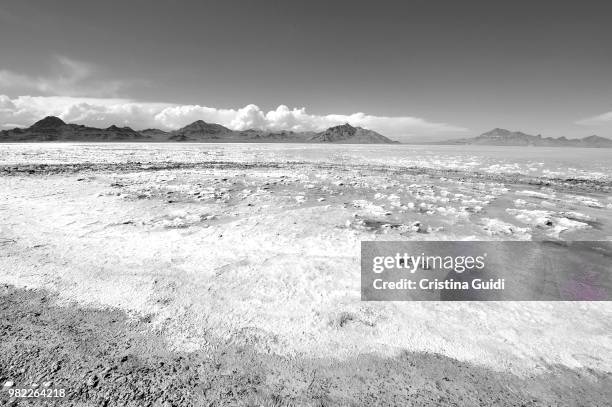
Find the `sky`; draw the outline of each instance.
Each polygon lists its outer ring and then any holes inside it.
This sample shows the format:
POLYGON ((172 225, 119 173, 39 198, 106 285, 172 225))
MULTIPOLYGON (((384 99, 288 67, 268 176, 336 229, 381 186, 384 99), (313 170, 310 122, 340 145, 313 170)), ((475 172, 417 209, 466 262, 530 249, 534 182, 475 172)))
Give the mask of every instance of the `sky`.
POLYGON ((317 130, 344 122, 372 129, 400 141, 439 139, 474 136, 497 127, 556 137, 612 136, 612 1, 561 2, 557 1, 426 1, 294 0, 147 1, 6 0, 0 3, 0 127, 27 126, 47 115, 57 115, 66 121, 97 126, 128 125, 137 129, 154 127, 172 130, 199 119, 238 129, 255 128, 301 130, 317 130))

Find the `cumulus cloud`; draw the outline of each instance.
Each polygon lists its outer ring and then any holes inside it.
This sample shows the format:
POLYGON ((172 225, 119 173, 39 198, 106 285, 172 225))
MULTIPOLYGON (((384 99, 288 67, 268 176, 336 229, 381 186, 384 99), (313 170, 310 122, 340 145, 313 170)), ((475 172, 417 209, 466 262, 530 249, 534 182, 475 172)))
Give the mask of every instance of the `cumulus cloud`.
POLYGON ((167 130, 179 128, 197 120, 221 124, 235 130, 253 129, 307 131, 319 131, 332 126, 346 123, 371 129, 398 140, 408 139, 412 136, 439 135, 443 136, 462 135, 466 129, 448 124, 428 121, 422 118, 406 116, 398 117, 388 117, 369 115, 364 113, 319 115, 308 113, 305 108, 293 108, 283 105, 267 112, 252 103, 240 108, 219 108, 196 105, 184 105, 142 102, 114 96, 134 82, 104 80, 101 70, 91 64, 59 56, 53 60, 49 75, 33 76, 0 69, 0 90, 16 94, 33 94, 41 96, 19 96, 12 98, 0 94, 0 127, 5 128, 28 126, 43 117, 50 115, 57 116, 68 122, 104 127, 114 124, 133 127, 137 129, 157 127, 167 130))
POLYGON ((576 122, 576 124, 590 126, 597 126, 601 125, 612 124, 612 112, 609 112, 599 115, 583 119, 576 122))
POLYGON ((106 80, 101 78, 99 70, 94 65, 61 56, 56 56, 51 65, 51 74, 40 76, 27 75, 4 69, 0 71, 0 85, 2 89, 45 95, 88 96, 106 97, 116 95, 120 89, 126 86, 126 82, 115 80, 106 80))
POLYGON ((164 109, 173 105, 161 103, 142 103, 120 98, 83 98, 59 96, 20 96, 12 99, 5 95, 0 95, 0 125, 4 128, 28 126, 46 116, 57 116, 68 122, 100 127, 106 127, 113 124, 138 128, 154 127, 159 124, 154 119, 155 115, 164 109))
POLYGON ((178 128, 198 120, 216 123, 228 126, 237 115, 238 111, 233 109, 220 109, 196 105, 176 105, 164 109, 155 115, 153 119, 159 125, 164 128, 169 129, 178 128))
POLYGON ((224 109, 195 105, 183 105, 139 102, 121 98, 90 98, 50 96, 20 96, 12 99, 4 95, 0 95, 0 122, 4 128, 17 126, 27 126, 47 115, 57 116, 68 122, 104 127, 114 124, 133 127, 137 129, 156 127, 168 130, 179 128, 197 120, 221 124, 235 130, 251 129, 309 131, 319 131, 332 126, 346 123, 374 130, 397 140, 405 140, 413 136, 444 135, 459 135, 467 132, 465 128, 441 123, 431 122, 421 118, 405 116, 401 117, 389 117, 369 115, 364 113, 316 115, 308 113, 305 108, 292 108, 282 105, 266 113, 253 103, 239 109, 224 109))
POLYGON ((408 138, 412 136, 435 135, 458 135, 467 132, 465 128, 442 123, 430 122, 421 118, 405 116, 395 117, 376 116, 363 113, 356 113, 348 115, 337 114, 317 115, 307 113, 305 108, 290 108, 284 105, 279 105, 276 109, 265 112, 255 105, 251 104, 239 109, 219 109, 195 105, 172 106, 164 109, 155 116, 155 120, 165 128, 178 128, 199 119, 219 123, 236 130, 242 130, 251 128, 273 130, 314 131, 319 131, 329 127, 345 123, 374 130, 391 137, 402 138, 408 138))

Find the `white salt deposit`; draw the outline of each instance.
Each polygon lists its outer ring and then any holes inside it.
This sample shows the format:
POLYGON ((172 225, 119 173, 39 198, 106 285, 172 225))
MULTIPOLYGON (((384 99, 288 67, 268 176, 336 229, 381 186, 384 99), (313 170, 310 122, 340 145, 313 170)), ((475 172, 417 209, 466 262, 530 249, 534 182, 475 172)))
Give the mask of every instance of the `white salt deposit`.
POLYGON ((609 190, 588 188, 565 196, 568 186, 558 189, 551 176, 609 182, 612 168, 609 152, 589 151, 588 159, 558 148, 549 156, 546 149, 509 149, 473 146, 467 153, 443 146, 265 145, 24 144, 0 146, 0 165, 100 163, 107 169, 75 174, 49 171, 0 175, 0 282, 58 292, 62 299, 100 307, 112 306, 152 316, 153 324, 175 349, 206 349, 203 332, 230 339, 247 327, 263 333, 265 351, 311 357, 346 358, 373 351, 389 356, 405 351, 436 352, 461 360, 528 375, 543 364, 612 371, 612 360, 599 356, 612 354, 612 340, 607 333, 612 312, 610 303, 367 303, 360 301, 360 241, 367 240, 449 239, 454 240, 540 239, 545 237, 601 239, 612 235, 609 190), (533 191, 518 181, 518 174, 539 177, 552 188, 533 191), (340 328, 329 325, 330 316, 345 311, 354 313, 356 323, 340 328), (152 166, 172 163, 185 168, 144 170, 136 162, 152 166), (558 208, 540 208, 542 200, 554 202, 558 208), (471 176, 473 171, 488 176, 471 176))
POLYGON ((515 238, 521 240, 529 240, 531 237, 529 228, 522 228, 498 219, 488 218, 482 218, 481 221, 482 227, 489 236, 504 238, 515 238))

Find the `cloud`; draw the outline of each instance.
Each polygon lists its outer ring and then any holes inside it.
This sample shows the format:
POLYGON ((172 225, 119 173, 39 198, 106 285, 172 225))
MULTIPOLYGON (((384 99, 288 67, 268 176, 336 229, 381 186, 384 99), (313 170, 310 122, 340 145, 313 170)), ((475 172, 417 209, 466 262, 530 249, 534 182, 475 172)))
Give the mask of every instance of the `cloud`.
POLYGON ((242 130, 252 128, 272 130, 319 131, 329 127, 345 123, 374 130, 391 137, 399 138, 408 138, 414 136, 441 135, 457 135, 467 133, 467 128, 440 123, 426 121, 425 119, 413 117, 393 117, 377 116, 360 113, 345 115, 339 114, 315 115, 307 113, 305 108, 290 108, 284 105, 280 105, 274 110, 264 112, 258 106, 251 104, 239 109, 219 109, 195 105, 172 106, 164 109, 155 116, 155 120, 165 128, 178 128, 199 119, 219 123, 236 130, 242 130))
POLYGON ((385 135, 399 140, 431 135, 447 136, 460 135, 466 132, 465 128, 408 116, 396 117, 373 116, 363 113, 318 115, 308 113, 305 108, 293 108, 283 105, 266 112, 253 103, 240 108, 219 108, 195 105, 141 102, 115 96, 135 82, 105 80, 102 72, 93 65, 57 55, 53 61, 51 73, 44 76, 32 76, 8 70, 0 70, 0 90, 11 90, 13 94, 32 94, 40 96, 19 96, 12 98, 0 94, 0 128, 27 126, 47 115, 57 116, 68 122, 104 127, 112 124, 130 126, 137 129, 155 127, 168 130, 179 128, 197 120, 221 124, 236 130, 254 129, 308 131, 319 131, 332 126, 347 123, 377 131, 385 135))
POLYGON ((50 74, 45 76, 33 76, 14 72, 6 69, 0 70, 0 88, 7 90, 14 90, 20 93, 32 93, 44 95, 85 96, 107 97, 117 95, 120 90, 126 86, 126 82, 115 80, 106 80, 100 77, 102 72, 91 64, 56 55, 53 61, 50 74))
POLYGON ((5 95, 0 95, 0 125, 4 128, 11 128, 15 124, 20 127, 28 126, 46 116, 57 116, 68 122, 100 127, 106 127, 112 124, 130 126, 137 128, 153 127, 160 124, 155 121, 154 116, 164 109, 173 105, 161 103, 141 103, 119 98, 83 98, 59 96, 20 96, 12 99, 5 95))
POLYGON ((575 122, 576 124, 590 126, 597 126, 601 125, 612 124, 612 112, 609 112, 599 115, 583 119, 575 122))
POLYGON ((251 129, 310 131, 319 131, 328 127, 345 123, 374 130, 397 140, 406 140, 413 136, 424 136, 437 135, 450 136, 464 134, 468 129, 443 123, 432 122, 416 117, 390 117, 369 115, 364 113, 316 115, 308 113, 305 108, 290 108, 282 104, 275 109, 265 112, 256 105, 252 104, 236 109, 226 109, 194 105, 183 105, 141 102, 118 98, 91 98, 60 96, 20 96, 12 99, 4 95, 0 95, 0 124, 5 128, 16 125, 27 126, 47 115, 57 116, 66 121, 100 127, 106 127, 112 124, 132 127, 138 129, 156 127, 168 130, 178 128, 197 120, 221 124, 236 130, 251 129))
POLYGON ((232 109, 220 109, 196 105, 175 105, 162 110, 153 117, 154 121, 162 127, 169 129, 173 129, 181 127, 198 120, 222 124, 228 126, 237 115, 239 111, 232 109))

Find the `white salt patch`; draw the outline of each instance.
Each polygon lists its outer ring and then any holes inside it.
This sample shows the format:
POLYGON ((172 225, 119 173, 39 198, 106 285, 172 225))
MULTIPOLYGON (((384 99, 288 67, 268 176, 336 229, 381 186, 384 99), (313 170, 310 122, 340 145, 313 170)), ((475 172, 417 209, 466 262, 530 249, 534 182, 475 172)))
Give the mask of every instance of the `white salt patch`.
POLYGON ((526 206, 528 202, 522 199, 517 199, 515 200, 514 201, 514 205, 518 207, 526 206))
POLYGON ((595 221, 595 218, 586 214, 585 214, 578 212, 573 211, 570 211, 566 212, 560 212, 559 215, 561 215, 570 219, 582 221, 595 221))
POLYGON ((490 192, 495 195, 502 195, 508 192, 509 190, 508 188, 501 186, 502 187, 496 186, 491 189, 490 192))
POLYGON ((534 226, 541 227, 548 227, 552 226, 552 212, 545 210, 537 210, 515 209, 510 208, 505 210, 510 214, 515 216, 519 220, 524 223, 534 226))
POLYGON ((558 232, 557 235, 562 232, 569 230, 586 229, 590 227, 589 225, 583 222, 578 221, 562 217, 560 218, 555 218, 556 222, 555 227, 555 231, 558 232))
POLYGON ((391 205, 397 207, 401 205, 400 198, 398 195, 392 194, 390 195, 389 195, 387 199, 389 200, 391 205))
POLYGON ((567 194, 566 197, 578 202, 583 205, 585 206, 597 208, 602 208, 604 207, 602 203, 597 200, 597 199, 589 197, 577 195, 571 195, 567 194))
POLYGON ((548 194, 536 191, 524 190, 522 191, 516 191, 515 194, 518 195, 532 197, 544 199, 554 199, 556 195, 552 194, 548 194))
POLYGON ((514 215, 518 220, 529 225, 536 227, 547 229, 547 234, 552 237, 557 237, 563 232, 589 228, 590 226, 586 223, 570 219, 563 217, 561 213, 556 213, 551 211, 541 210, 514 209, 510 208, 505 210, 510 214, 514 215))
POLYGON ((448 206, 450 207, 437 207, 436 210, 440 215, 447 216, 451 216, 457 218, 464 218, 464 219, 470 216, 470 212, 467 211, 466 208, 460 208, 452 207, 448 206))
POLYGON ((483 226, 483 230, 490 236, 516 237, 517 239, 524 240, 529 240, 531 237, 529 228, 522 228, 506 222, 493 218, 482 218, 481 223, 483 226))
POLYGON ((357 208, 363 209, 364 211, 368 212, 373 215, 378 216, 383 215, 388 212, 381 206, 373 204, 373 203, 366 200, 356 200, 352 202, 352 205, 357 208))

